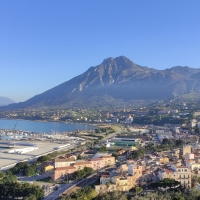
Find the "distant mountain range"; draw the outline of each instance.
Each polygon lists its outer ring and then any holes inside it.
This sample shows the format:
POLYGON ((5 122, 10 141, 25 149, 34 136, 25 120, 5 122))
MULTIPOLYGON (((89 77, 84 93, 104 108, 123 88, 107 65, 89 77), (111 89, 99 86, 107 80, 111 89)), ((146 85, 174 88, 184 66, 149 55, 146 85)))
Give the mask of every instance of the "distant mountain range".
POLYGON ((125 102, 131 100, 169 99, 176 98, 182 95, 198 93, 200 92, 200 68, 194 68, 178 66, 163 70, 159 70, 138 65, 134 63, 124 56, 113 58, 107 58, 99 65, 95 67, 90 67, 86 72, 67 81, 41 94, 37 95, 26 101, 21 103, 9 105, 7 108, 11 109, 14 108, 20 108, 33 107, 48 106, 75 105, 79 104, 90 105, 94 103, 106 103, 106 101, 113 101, 117 100, 125 102))
POLYGON ((1 97, 0 95, 0 106, 3 106, 8 105, 16 102, 14 102, 14 101, 6 97, 1 97))

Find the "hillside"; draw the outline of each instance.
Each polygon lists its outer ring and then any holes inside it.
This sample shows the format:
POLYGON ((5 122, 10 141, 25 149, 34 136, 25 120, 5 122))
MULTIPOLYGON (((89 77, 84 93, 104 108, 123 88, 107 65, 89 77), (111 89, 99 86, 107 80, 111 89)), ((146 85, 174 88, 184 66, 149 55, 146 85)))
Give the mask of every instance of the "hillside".
POLYGON ((14 101, 6 97, 1 97, 0 95, 0 106, 3 106, 8 105, 14 103, 14 101))
POLYGON ((200 69, 178 66, 163 70, 158 70, 138 65, 134 63, 124 56, 113 58, 107 58, 99 65, 95 67, 90 67, 86 72, 67 81, 24 102, 17 104, 13 104, 3 109, 5 109, 48 106, 73 105, 81 104, 88 105, 99 103, 106 103, 106 101, 125 101, 134 100, 167 99, 177 98, 181 95, 199 93, 200 89, 200 80, 199 82, 200 69))

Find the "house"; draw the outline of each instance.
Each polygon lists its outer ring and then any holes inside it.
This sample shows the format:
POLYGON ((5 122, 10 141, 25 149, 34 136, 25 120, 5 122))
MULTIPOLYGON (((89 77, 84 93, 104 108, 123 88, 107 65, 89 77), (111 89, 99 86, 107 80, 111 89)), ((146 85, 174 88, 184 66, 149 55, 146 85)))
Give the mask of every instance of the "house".
POLYGON ((111 166, 115 164, 115 157, 111 156, 103 156, 101 157, 104 161, 105 168, 107 166, 111 166))
POLYGON ((190 169, 188 167, 184 166, 174 166, 170 169, 164 169, 160 171, 159 170, 158 176, 159 180, 163 180, 165 178, 172 178, 181 183, 181 185, 185 186, 187 188, 191 188, 191 178, 192 174, 190 169))
POLYGON ((64 167, 71 166, 76 162, 74 158, 67 158, 69 159, 65 158, 64 159, 62 158, 63 159, 55 158, 57 159, 53 159, 52 162, 55 168, 64 167))
POLYGON ((94 158, 90 160, 91 165, 92 163, 92 168, 95 170, 97 170, 101 169, 105 167, 105 163, 104 159, 100 158, 94 158))
POLYGON ((47 162, 43 163, 42 164, 42 171, 45 173, 49 172, 50 174, 54 169, 54 165, 50 163, 45 163, 47 162))
POLYGON ((78 170, 81 170, 85 168, 85 167, 89 167, 92 168, 92 163, 88 161, 81 161, 74 163, 73 167, 74 166, 76 168, 76 172, 78 170))
POLYGON ((76 168, 72 166, 66 166, 68 167, 63 167, 55 168, 54 173, 53 172, 52 177, 54 181, 66 176, 68 176, 72 174, 76 171, 76 168))

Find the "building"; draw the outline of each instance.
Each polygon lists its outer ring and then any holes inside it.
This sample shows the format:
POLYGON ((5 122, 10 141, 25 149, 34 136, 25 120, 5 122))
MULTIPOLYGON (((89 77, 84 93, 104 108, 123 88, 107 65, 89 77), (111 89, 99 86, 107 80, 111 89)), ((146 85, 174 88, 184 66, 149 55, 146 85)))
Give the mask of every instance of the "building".
POLYGON ((75 155, 71 154, 67 154, 66 153, 65 158, 71 159, 69 158, 75 158, 73 159, 77 160, 77 157, 75 155))
POLYGON ((123 172, 128 171, 128 165, 124 163, 125 164, 121 164, 119 168, 121 172, 122 171, 123 172))
POLYGON ((187 146, 183 146, 180 152, 181 156, 186 156, 186 154, 191 154, 191 149, 192 151, 191 146, 192 145, 185 145, 187 146))
POLYGON ((194 160, 190 160, 186 162, 186 166, 192 170, 192 171, 196 169, 200 169, 200 163, 195 163, 195 161, 194 160), (188 162, 191 161, 193 162, 188 162))
POLYGON ((69 159, 65 158, 67 159, 53 159, 52 162, 54 166, 54 168, 66 167, 71 166, 76 162, 74 158, 67 158, 69 159))
POLYGON ((142 171, 143 167, 138 165, 129 165, 128 168, 128 174, 134 176, 134 177, 139 178, 142 176, 142 171))
POLYGON ((82 170, 86 167, 88 167, 92 168, 92 163, 88 161, 82 161, 74 163, 73 167, 77 168, 76 169, 76 172, 78 170, 82 170))
POLYGON ((187 188, 191 188, 191 175, 192 175, 191 171, 188 167, 184 166, 175 166, 170 169, 166 169, 159 171, 158 176, 159 180, 164 180, 162 179, 168 178, 175 179, 175 180, 180 182, 181 185, 187 188))
POLYGON ((115 164, 115 157, 111 156, 103 156, 101 157, 104 161, 104 166, 106 167, 107 166, 111 166, 115 164))
POLYGON ((185 158, 186 156, 186 160, 190 160, 194 159, 194 154, 192 153, 186 153, 185 158))
POLYGON ((61 178, 65 178, 63 177, 69 176, 75 172, 76 170, 76 168, 72 166, 67 166, 69 167, 60 167, 55 169, 53 174, 52 177, 54 181, 59 179, 61 178))
POLYGON ((52 163, 43 163, 42 166, 42 171, 45 173, 49 173, 53 172, 54 169, 54 165, 50 164, 52 163))
POLYGON ((91 165, 92 163, 92 168, 95 170, 99 170, 105 167, 105 163, 104 159, 100 158, 94 158, 90 160, 91 165))
POLYGON ((162 157, 164 158, 160 158, 159 161, 160 165, 162 163, 169 163, 169 158, 167 157, 162 157))

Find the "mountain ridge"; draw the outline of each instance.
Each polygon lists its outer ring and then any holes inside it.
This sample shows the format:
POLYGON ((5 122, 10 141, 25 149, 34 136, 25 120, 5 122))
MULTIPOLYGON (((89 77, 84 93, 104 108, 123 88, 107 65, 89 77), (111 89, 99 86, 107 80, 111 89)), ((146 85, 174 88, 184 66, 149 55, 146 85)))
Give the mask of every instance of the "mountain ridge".
POLYGON ((0 97, 0 106, 5 106, 10 104, 15 103, 14 101, 9 98, 1 96, 0 97))
POLYGON ((101 102, 104 97, 119 101, 139 100, 160 99, 164 98, 171 99, 189 93, 200 92, 200 81, 198 81, 200 76, 200 68, 195 68, 176 66, 163 70, 159 70, 136 64, 124 56, 120 56, 115 58, 111 57, 104 59, 102 63, 94 67, 91 67, 83 73, 67 81, 44 92, 35 96, 24 102, 13 104, 3 108, 4 109, 10 109, 31 107, 50 106, 55 106, 71 104, 71 105, 79 103, 86 104, 94 99, 94 104, 97 99, 101 102))

